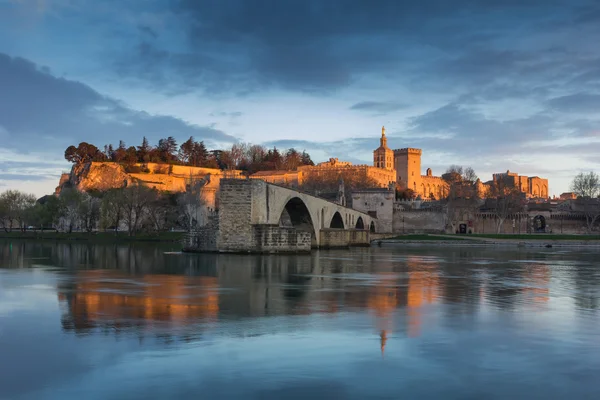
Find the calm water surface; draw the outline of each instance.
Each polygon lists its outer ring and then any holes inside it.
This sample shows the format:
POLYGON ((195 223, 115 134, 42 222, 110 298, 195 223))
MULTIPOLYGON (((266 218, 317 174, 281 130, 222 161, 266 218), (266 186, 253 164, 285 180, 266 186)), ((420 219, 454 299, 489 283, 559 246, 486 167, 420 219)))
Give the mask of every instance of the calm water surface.
POLYGON ((393 247, 321 252, 300 256, 183 255, 168 246, 97 245, 0 240, 0 399, 151 399, 174 398, 215 399, 219 398, 264 399, 455 399, 600 399, 600 253, 589 250, 393 247))

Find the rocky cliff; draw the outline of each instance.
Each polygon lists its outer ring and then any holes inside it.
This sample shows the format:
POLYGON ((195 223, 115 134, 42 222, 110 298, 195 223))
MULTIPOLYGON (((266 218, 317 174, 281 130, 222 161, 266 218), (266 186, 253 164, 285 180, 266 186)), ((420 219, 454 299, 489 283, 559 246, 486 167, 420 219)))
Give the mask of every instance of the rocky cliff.
POLYGON ((133 184, 139 184, 162 191, 172 192, 176 193, 185 191, 190 178, 204 179, 209 182, 203 190, 209 204, 214 203, 214 196, 219 186, 220 178, 227 176, 228 178, 241 177, 242 171, 222 171, 217 169, 161 164, 152 163, 136 164, 129 168, 132 172, 127 172, 124 166, 116 163, 108 162, 92 162, 83 164, 75 164, 69 174, 62 175, 56 191, 58 195, 63 188, 72 187, 82 191, 104 191, 123 187, 133 184))

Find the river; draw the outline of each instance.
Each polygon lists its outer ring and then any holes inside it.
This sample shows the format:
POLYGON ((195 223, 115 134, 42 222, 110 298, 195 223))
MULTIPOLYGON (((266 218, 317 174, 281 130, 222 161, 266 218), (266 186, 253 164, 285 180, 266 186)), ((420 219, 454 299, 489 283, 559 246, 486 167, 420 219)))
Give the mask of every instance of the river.
POLYGON ((597 398, 600 391, 600 253, 590 250, 469 248, 402 245, 315 252, 309 255, 182 255, 174 245, 96 245, 64 242, 0 240, 0 399, 339 399, 496 399, 519 398, 567 399, 597 398))

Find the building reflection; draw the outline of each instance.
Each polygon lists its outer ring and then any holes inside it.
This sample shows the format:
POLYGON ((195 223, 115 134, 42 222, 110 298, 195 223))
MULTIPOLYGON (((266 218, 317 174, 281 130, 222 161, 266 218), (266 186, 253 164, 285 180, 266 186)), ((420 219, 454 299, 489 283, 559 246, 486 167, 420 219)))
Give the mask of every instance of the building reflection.
MULTIPOLYGON (((527 264, 484 264, 480 260, 495 258, 494 250, 461 249, 436 253, 433 249, 413 250, 409 253, 382 249, 354 249, 350 252, 315 252, 309 255, 173 255, 168 252, 174 249, 151 245, 92 245, 85 243, 24 241, 12 243, 0 241, 0 259, 7 268, 26 268, 40 265, 59 266, 62 270, 57 288, 59 300, 63 310, 62 322, 65 331, 79 333, 101 330, 108 332, 173 332, 202 330, 214 322, 280 316, 321 314, 334 316, 348 311, 367 312, 372 318, 372 327, 379 338, 382 353, 388 346, 393 333, 414 337, 422 335, 432 315, 427 306, 441 303, 452 304, 450 309, 434 315, 462 325, 478 318, 476 308, 483 307, 511 308, 516 304, 546 305, 550 297, 551 265, 543 255, 515 253, 514 258, 534 260, 527 264)), ((581 270, 573 279, 583 291, 598 278, 581 270)), ((595 296, 580 304, 586 307, 599 301, 595 296)), ((264 333, 280 327, 265 326, 264 333)))
POLYGON ((83 333, 95 328, 111 328, 116 330, 130 328, 145 330, 152 329, 158 325, 167 328, 177 328, 201 320, 216 319, 219 309, 219 299, 217 277, 196 277, 169 275, 145 275, 132 280, 129 276, 113 271, 81 271, 75 277, 72 283, 59 286, 58 298, 68 311, 62 318, 63 329, 83 333))
POLYGON ((525 301, 531 304, 536 308, 540 308, 548 302, 550 297, 550 289, 549 289, 551 273, 549 266, 545 264, 533 264, 527 268, 524 274, 524 280, 531 285, 523 289, 523 294, 525 298, 525 301))
POLYGON ((419 259, 409 258, 407 265, 409 271, 407 297, 408 336, 415 337, 420 335, 422 327, 422 321, 423 307, 437 302, 439 289, 439 265, 428 263, 425 266, 419 259))

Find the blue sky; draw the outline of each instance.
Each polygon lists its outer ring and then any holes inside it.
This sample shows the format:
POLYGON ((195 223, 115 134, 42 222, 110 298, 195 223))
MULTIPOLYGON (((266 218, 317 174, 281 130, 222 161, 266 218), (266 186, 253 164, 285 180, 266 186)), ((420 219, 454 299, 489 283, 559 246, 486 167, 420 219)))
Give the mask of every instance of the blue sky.
POLYGON ((431 167, 439 175, 451 164, 471 165, 484 181, 494 172, 509 170, 549 178, 551 195, 566 191, 573 176, 580 171, 600 169, 600 2, 594 0, 416 1, 386 0, 203 0, 90 1, 86 0, 0 0, 0 189, 17 188, 41 195, 53 191, 61 171, 71 167, 62 159, 65 147, 85 140, 100 146, 120 140, 136 146, 145 134, 152 143, 172 134, 181 142, 192 135, 212 148, 230 146, 235 140, 308 150, 317 162, 333 156, 357 163, 371 163, 382 125, 386 126, 390 147, 422 147, 424 168, 431 167))

